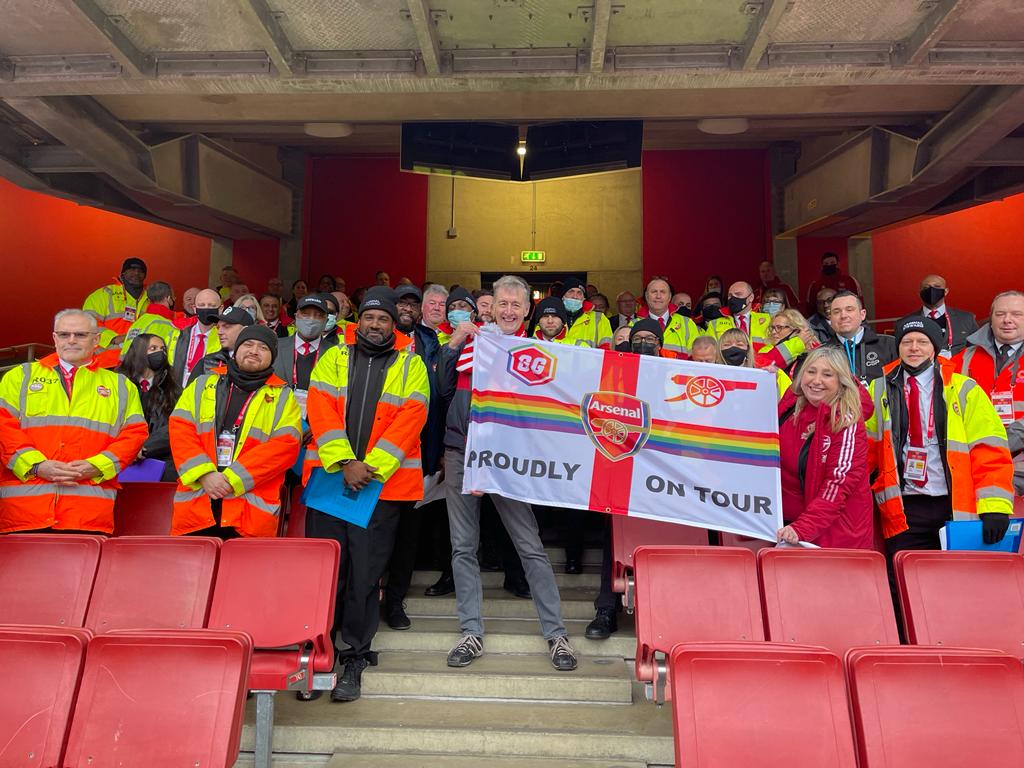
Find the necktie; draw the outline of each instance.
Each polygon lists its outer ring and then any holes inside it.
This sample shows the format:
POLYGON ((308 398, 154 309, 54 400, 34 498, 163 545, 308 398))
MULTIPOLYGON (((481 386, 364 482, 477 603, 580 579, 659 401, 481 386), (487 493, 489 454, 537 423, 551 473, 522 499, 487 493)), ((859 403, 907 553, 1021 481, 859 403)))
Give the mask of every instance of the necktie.
POLYGON ((1010 361, 1012 354, 1012 347, 1008 344, 1004 344, 999 349, 997 363, 997 374, 1003 370, 1010 361))
POLYGON ((939 316, 937 310, 934 309, 929 312, 929 317, 934 320, 937 320, 939 316))
POLYGON ((71 398, 73 390, 73 381, 78 367, 72 367, 69 371, 65 370, 63 366, 60 366, 60 369, 64 386, 69 399, 71 398))
MULTIPOLYGON (((924 434, 920 404, 920 387, 915 377, 909 376, 907 381, 908 391, 908 414, 909 426, 908 433, 909 443, 912 448, 924 448, 924 434)), ((926 479, 913 481, 918 487, 924 487, 926 479)))
POLYGON ((142 393, 147 393, 150 388, 150 384, 148 380, 143 379, 140 383, 140 388, 142 393))
POLYGON ((855 344, 852 340, 848 339, 845 342, 846 351, 851 370, 851 371, 855 376, 857 375, 856 366, 855 344))
POLYGON ((748 333, 747 322, 747 315, 739 315, 740 324, 740 328, 744 333, 748 333))
POLYGON ((662 316, 663 317, 659 317, 659 321, 662 331, 664 331, 666 327, 666 322, 664 317, 662 316))
POLYGON ((301 354, 304 356, 308 356, 311 351, 311 344, 307 341, 303 343, 303 348, 301 354))
POLYGON ((190 373, 200 361, 205 355, 206 341, 206 335, 196 330, 194 333, 195 342, 192 353, 187 362, 187 368, 190 373))

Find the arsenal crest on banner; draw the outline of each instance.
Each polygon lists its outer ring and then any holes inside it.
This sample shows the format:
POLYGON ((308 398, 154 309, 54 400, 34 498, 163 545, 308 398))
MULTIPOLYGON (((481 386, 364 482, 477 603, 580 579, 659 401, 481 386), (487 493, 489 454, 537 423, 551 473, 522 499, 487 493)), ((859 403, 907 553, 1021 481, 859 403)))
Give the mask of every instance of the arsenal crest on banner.
POLYGON ((612 392, 591 392, 585 394, 581 402, 581 415, 586 432, 600 452, 611 461, 616 461, 636 455, 650 436, 651 418, 649 404, 630 395, 612 392))

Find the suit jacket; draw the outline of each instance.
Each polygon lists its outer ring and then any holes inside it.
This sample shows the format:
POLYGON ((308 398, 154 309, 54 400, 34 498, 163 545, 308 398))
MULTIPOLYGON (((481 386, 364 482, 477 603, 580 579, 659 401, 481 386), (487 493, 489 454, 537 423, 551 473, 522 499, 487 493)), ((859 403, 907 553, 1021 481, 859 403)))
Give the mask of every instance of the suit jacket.
MULTIPOLYGON (((937 322, 951 331, 950 346, 951 354, 955 356, 967 346, 967 338, 976 331, 979 327, 975 316, 970 312, 946 306, 945 311, 950 324, 946 325, 944 318, 939 318, 937 322)), ((914 314, 918 316, 928 316, 923 308, 914 314)))
MULTIPOLYGON (((273 366, 275 374, 285 382, 287 386, 292 387, 295 343, 296 336, 288 336, 278 339, 278 352, 273 366)), ((318 357, 323 355, 330 347, 338 345, 339 341, 337 334, 331 334, 321 340, 318 357)))
POLYGON ((620 324, 620 315, 617 313, 609 318, 609 322, 613 333, 617 330, 620 324))

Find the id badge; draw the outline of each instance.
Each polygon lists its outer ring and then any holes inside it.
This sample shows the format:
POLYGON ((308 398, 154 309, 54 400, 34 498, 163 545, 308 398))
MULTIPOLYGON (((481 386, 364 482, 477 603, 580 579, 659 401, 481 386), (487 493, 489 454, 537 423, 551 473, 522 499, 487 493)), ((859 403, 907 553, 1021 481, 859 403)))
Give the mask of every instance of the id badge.
POLYGON ((918 448, 909 448, 908 451, 904 475, 906 480, 917 483, 922 483, 926 481, 927 475, 927 453, 924 449, 918 448))
POLYGON ((292 391, 299 406, 302 420, 306 421, 307 415, 307 406, 308 390, 296 389, 292 391))
POLYGON ((136 310, 134 307, 130 307, 126 306, 125 308, 123 317, 126 322, 133 323, 136 319, 136 310))
POLYGON ((1013 397, 1012 392, 1004 391, 993 393, 991 399, 993 405, 1003 424, 1008 425, 1014 421, 1013 404, 1013 397))
POLYGON ((228 466, 232 463, 235 443, 235 437, 233 433, 229 431, 222 431, 217 438, 216 449, 217 468, 223 468, 228 466))

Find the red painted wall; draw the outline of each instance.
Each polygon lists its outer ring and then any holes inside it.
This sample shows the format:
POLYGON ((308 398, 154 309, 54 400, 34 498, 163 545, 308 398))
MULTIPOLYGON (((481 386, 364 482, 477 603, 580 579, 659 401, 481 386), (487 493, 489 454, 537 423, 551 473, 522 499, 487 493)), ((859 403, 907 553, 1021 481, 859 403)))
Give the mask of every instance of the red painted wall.
POLYGON ((51 340, 52 316, 61 309, 81 306, 87 294, 101 286, 116 281, 123 259, 135 255, 148 263, 148 280, 168 280, 179 294, 191 285, 205 285, 209 275, 210 239, 27 191, 0 178, 0 256, 3 266, 3 278, 0 282, 0 304, 5 307, 4 322, 0 324, 0 346, 51 340))
POLYGON ((677 289, 694 293, 694 300, 710 274, 721 274, 727 288, 731 281, 756 279, 758 263, 771 255, 768 159, 764 150, 681 150, 677 151, 644 151, 643 156, 643 269, 645 281, 654 275, 667 275, 677 289))
POLYGON ((811 285, 821 274, 821 257, 824 252, 834 252, 839 258, 840 270, 848 274, 848 243, 846 238, 826 238, 804 237, 797 239, 798 279, 797 294, 802 302, 806 302, 808 292, 811 285))
POLYGON ((233 244, 232 264, 239 273, 251 292, 258 297, 266 291, 268 280, 272 277, 277 276, 279 269, 279 241, 275 239, 269 240, 235 240, 233 244))
POLYGON ((321 274, 327 273, 345 278, 350 293, 360 286, 373 285, 376 271, 383 269, 389 273, 393 286, 402 277, 409 277, 417 286, 425 280, 427 217, 427 179, 424 175, 400 172, 398 155, 371 157, 329 156, 311 158, 308 166, 307 223, 305 230, 306 276, 313 287, 321 274))
POLYGON ((1009 288, 1024 291, 1024 193, 1006 199, 876 233, 872 235, 876 306, 879 317, 888 317, 901 315, 919 306, 918 291, 921 278, 930 273, 942 274, 950 286, 949 305, 973 311, 980 319, 987 316, 993 295, 1009 288))

